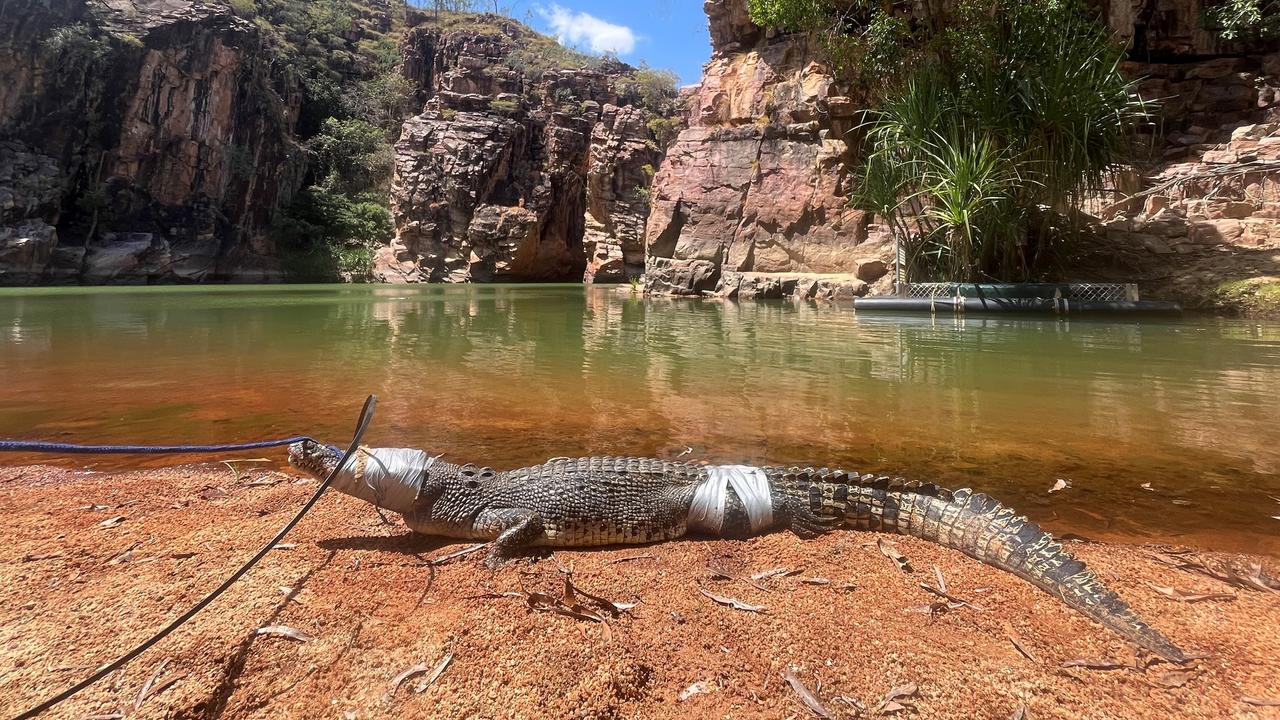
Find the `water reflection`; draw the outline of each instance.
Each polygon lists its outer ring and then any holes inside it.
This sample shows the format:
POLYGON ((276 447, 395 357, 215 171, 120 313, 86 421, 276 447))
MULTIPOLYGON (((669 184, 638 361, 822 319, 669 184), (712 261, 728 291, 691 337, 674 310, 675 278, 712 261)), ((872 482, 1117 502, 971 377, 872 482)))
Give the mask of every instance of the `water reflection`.
POLYGON ((873 316, 806 304, 639 300, 606 288, 473 286, 469 287, 288 287, 6 292, 0 295, 0 436, 47 437, 71 441, 205 441, 307 432, 341 439, 366 391, 380 394, 379 416, 369 440, 378 444, 420 446, 497 466, 523 465, 556 455, 607 453, 673 456, 692 446, 695 456, 723 462, 824 463, 924 477, 996 492, 1059 530, 1110 537, 1181 536, 1214 546, 1278 549, 1268 494, 1280 496, 1280 406, 1272 398, 1280 380, 1280 325, 1208 320, 1111 324, 984 317, 873 316), (1072 491, 1050 497, 1045 492, 1059 476, 1073 480, 1072 491))

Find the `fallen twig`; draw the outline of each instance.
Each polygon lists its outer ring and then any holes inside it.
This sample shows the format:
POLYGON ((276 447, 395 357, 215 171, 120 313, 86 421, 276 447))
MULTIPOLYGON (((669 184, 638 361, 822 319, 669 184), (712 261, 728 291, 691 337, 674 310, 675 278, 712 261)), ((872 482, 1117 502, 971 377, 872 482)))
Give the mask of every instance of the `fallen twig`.
POLYGON ((636 555, 617 558, 609 561, 609 564, 616 564, 639 560, 646 559, 653 559, 655 556, 651 554, 639 554, 641 555, 636 555))
POLYGON ((753 605, 731 597, 716 594, 710 592, 703 588, 699 588, 699 592, 710 599, 719 604, 743 611, 757 613, 763 613, 767 610, 766 606, 753 605))
POLYGON ((816 716, 825 720, 834 720, 834 716, 826 708, 814 692, 809 689, 797 675, 794 668, 788 667, 782 674, 783 679, 788 683, 806 707, 816 716))
POLYGON ((442 565, 452 560, 471 554, 489 546, 491 543, 486 542, 473 545, 464 549, 452 552, 437 558, 431 559, 428 564, 434 566, 442 565))

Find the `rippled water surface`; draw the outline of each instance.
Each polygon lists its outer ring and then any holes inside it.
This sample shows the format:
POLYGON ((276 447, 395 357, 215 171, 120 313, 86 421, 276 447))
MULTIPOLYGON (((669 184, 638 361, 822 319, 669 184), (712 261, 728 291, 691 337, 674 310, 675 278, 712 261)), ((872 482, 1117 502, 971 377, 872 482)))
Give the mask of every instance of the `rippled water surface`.
MULTIPOLYGON (((849 309, 777 303, 639 300, 608 289, 566 286, 284 286, 262 287, 0 290, 0 436, 75 442, 203 443, 305 433, 344 443, 365 393, 381 397, 370 443, 422 447, 459 459, 502 468, 530 464, 555 456, 634 454, 762 464, 808 463, 894 473, 990 491, 1057 531, 1108 539, 1141 539, 1280 554, 1280 408, 1280 324, 1195 318, 1177 321, 1116 322, 858 315, 849 309), (1070 480, 1070 489, 1048 494, 1058 478, 1070 480)), ((65 462, 104 468, 174 460, 80 457, 65 462)))

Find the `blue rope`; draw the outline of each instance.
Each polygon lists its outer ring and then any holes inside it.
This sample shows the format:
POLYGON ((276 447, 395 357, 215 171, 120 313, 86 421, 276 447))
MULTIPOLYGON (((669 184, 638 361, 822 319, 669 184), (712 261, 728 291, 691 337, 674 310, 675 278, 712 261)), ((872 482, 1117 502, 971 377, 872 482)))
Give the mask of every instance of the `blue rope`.
POLYGON ((25 452, 71 454, 185 454, 239 451, 283 446, 304 441, 318 442, 307 436, 296 436, 277 440, 232 444, 198 445, 84 445, 38 441, 0 440, 0 452, 25 452))

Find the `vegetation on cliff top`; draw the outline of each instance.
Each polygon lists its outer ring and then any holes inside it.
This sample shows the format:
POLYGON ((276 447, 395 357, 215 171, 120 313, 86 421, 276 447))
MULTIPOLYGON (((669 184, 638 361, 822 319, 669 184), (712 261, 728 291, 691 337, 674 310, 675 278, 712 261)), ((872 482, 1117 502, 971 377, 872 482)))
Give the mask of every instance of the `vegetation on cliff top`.
POLYGON ((881 100, 866 122, 868 153, 855 203, 887 219, 906 250, 909 277, 914 280, 1023 281, 1053 276, 1055 259, 1075 235, 1077 210, 1086 198, 1104 186, 1112 170, 1124 160, 1132 129, 1147 118, 1146 108, 1119 69, 1124 49, 1113 41, 1105 26, 1081 3, 1070 0, 963 0, 945 9, 926 2, 923 14, 912 15, 907 3, 839 2, 835 0, 748 0, 754 22, 808 31, 820 37, 835 66, 860 77, 881 100))

